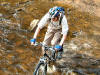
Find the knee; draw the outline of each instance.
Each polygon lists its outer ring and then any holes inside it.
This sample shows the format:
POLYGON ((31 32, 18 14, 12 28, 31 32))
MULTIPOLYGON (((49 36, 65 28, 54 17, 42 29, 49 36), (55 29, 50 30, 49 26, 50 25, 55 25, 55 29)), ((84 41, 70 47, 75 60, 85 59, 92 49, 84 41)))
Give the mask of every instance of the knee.
POLYGON ((57 44, 53 41, 51 41, 51 45, 53 46, 57 44))

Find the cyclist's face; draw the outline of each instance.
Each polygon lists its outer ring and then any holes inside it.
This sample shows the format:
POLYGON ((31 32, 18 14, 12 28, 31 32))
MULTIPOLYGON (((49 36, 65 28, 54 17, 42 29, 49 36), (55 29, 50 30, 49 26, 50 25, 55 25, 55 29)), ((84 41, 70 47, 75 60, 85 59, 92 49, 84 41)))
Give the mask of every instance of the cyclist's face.
POLYGON ((55 17, 51 19, 54 21, 58 21, 59 19, 59 17, 55 17))

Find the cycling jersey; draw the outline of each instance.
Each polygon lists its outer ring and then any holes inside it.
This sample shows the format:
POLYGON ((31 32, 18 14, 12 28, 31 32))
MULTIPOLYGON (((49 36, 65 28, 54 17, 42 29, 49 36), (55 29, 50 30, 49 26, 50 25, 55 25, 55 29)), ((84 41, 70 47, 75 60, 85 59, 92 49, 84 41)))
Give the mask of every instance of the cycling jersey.
POLYGON ((63 17, 61 22, 61 26, 60 23, 59 25, 60 19, 57 21, 56 22, 51 19, 49 23, 50 16, 49 13, 46 13, 42 18, 38 24, 39 28, 41 29, 47 25, 48 23, 48 30, 52 30, 56 29, 54 30, 61 29, 62 30, 62 34, 67 34, 68 30, 68 25, 67 20, 65 14, 63 17))

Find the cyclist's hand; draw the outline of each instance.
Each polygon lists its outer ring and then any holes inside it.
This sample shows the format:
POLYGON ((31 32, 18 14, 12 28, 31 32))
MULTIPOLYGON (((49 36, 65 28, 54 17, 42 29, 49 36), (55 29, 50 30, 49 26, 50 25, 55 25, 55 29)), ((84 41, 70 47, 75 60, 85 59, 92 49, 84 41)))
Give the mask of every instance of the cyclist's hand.
POLYGON ((34 45, 36 41, 36 39, 34 38, 30 40, 32 46, 33 45, 34 45))
POLYGON ((55 45, 54 47, 56 51, 60 51, 62 48, 62 46, 60 45, 55 45))

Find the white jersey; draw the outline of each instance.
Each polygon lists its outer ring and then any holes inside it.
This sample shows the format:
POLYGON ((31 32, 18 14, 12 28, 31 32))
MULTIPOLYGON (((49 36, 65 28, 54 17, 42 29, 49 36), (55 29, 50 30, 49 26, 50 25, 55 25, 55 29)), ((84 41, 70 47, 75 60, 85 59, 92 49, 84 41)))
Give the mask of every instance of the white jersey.
POLYGON ((68 28, 68 23, 67 23, 67 20, 65 15, 63 17, 61 22, 61 25, 59 25, 60 23, 59 23, 60 21, 59 20, 55 22, 55 21, 54 21, 51 19, 51 21, 50 22, 48 22, 48 20, 50 17, 49 13, 48 13, 42 17, 42 19, 40 20, 40 22, 38 23, 38 26, 41 29, 48 24, 48 28, 49 30, 52 30, 52 29, 62 29, 62 34, 67 34, 69 28, 68 28), (48 23, 49 23, 49 24, 48 23))

